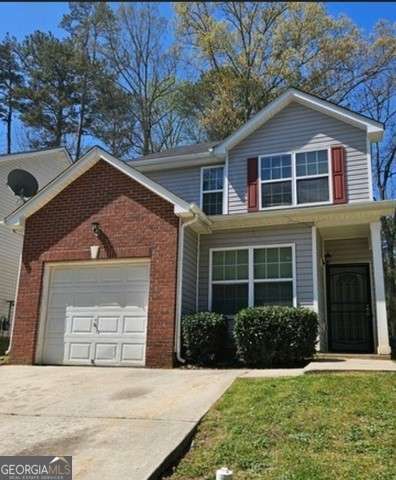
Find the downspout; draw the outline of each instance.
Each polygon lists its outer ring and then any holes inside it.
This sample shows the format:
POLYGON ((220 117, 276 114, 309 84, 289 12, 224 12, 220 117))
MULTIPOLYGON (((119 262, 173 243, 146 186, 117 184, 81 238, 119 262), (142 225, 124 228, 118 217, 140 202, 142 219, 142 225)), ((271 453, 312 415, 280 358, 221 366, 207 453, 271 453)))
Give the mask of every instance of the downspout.
MULTIPOLYGON (((18 295, 19 287, 19 280, 21 275, 22 263, 22 251, 19 256, 19 261, 17 278, 15 295, 14 300, 14 310, 12 313, 12 315, 10 337, 7 350, 5 352, 6 356, 10 354, 12 345, 12 339, 14 335, 15 314, 16 312, 18 295)), ((24 236, 24 233, 17 229, 12 229, 12 232, 16 235, 24 236)), ((7 223, 3 220, 0 220, 0 225, 7 228, 7 223)))
MULTIPOLYGON (((5 353, 7 355, 9 355, 12 349, 12 345, 14 330, 15 321, 17 306, 17 300, 18 296, 20 279, 22 264, 22 253, 21 251, 19 258, 19 262, 17 278, 15 297, 14 307, 11 324, 11 328, 9 340, 9 345, 5 353)), ((13 233, 20 235, 23 237, 24 235, 15 230, 13 230, 13 233)))
POLYGON ((180 219, 179 228, 179 243, 178 256, 177 279, 177 292, 176 315, 176 327, 175 331, 176 339, 176 355, 177 361, 181 363, 186 363, 185 359, 181 355, 181 327, 182 305, 182 294, 183 272, 184 239, 185 229, 186 227, 190 226, 199 220, 199 216, 194 214, 194 217, 190 220, 185 223, 182 223, 182 219, 180 219))

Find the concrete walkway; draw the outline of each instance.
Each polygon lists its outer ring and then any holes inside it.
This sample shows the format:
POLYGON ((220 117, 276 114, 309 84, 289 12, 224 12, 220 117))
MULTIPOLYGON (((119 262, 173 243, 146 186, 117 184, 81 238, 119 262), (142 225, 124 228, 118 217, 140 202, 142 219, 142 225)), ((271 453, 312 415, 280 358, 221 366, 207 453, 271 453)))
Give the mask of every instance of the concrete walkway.
POLYGON ((346 358, 344 359, 336 359, 328 361, 327 360, 319 361, 314 361, 308 364, 304 369, 304 373, 322 372, 329 371, 381 371, 396 372, 396 362, 391 360, 363 359, 346 358))
POLYGON ((306 367, 302 368, 278 369, 252 369, 240 372, 239 378, 267 378, 284 377, 297 376, 310 373, 320 373, 338 371, 338 372, 365 371, 371 372, 375 371, 382 372, 396 372, 396 361, 390 360, 384 360, 357 358, 346 358, 338 357, 338 358, 314 361, 309 363, 306 367))

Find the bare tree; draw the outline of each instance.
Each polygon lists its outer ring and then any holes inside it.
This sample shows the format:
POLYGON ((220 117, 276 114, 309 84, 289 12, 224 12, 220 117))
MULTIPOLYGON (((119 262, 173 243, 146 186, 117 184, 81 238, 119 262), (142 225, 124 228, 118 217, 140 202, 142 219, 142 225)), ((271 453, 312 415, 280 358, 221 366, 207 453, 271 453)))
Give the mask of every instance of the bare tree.
MULTIPOLYGON (((372 118, 383 123, 385 128, 385 136, 381 143, 375 144, 371 152, 373 176, 375 190, 374 194, 376 199, 383 200, 394 198, 396 173, 396 65, 392 65, 387 72, 376 79, 365 83, 355 102, 361 106, 363 112, 367 114, 372 118)), ((382 219, 383 248, 386 285, 388 300, 390 324, 390 331, 396 336, 396 210, 393 215, 382 219)))
POLYGON ((386 22, 379 23, 370 37, 366 38, 353 22, 344 16, 338 17, 330 16, 323 2, 179 2, 175 4, 178 26, 178 41, 200 75, 192 87, 202 90, 201 95, 187 95, 186 103, 191 102, 190 110, 196 112, 198 121, 212 138, 221 138, 228 135, 291 85, 347 106, 351 96, 367 81, 374 79, 386 72, 395 56, 395 43, 394 26, 386 22))
POLYGON ((119 85, 130 97, 130 112, 131 120, 130 124, 135 126, 132 134, 135 153, 143 155, 160 149, 180 139, 175 132, 178 128, 169 118, 173 115, 172 106, 169 100, 176 89, 176 78, 177 56, 176 52, 169 44, 167 36, 168 22, 160 16, 157 5, 149 3, 121 4, 115 15, 115 21, 108 24, 106 48, 103 53, 117 77, 119 85))

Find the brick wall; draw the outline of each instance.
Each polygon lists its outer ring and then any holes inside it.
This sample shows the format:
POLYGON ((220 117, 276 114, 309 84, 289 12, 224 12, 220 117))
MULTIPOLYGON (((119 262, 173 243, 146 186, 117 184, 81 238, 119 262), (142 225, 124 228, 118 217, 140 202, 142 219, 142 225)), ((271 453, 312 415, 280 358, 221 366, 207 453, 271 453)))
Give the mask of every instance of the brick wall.
POLYGON ((90 246, 99 243, 92 231, 91 222, 98 222, 103 233, 99 239, 101 245, 99 259, 147 257, 151 258, 146 365, 150 367, 171 367, 173 362, 176 292, 178 219, 173 212, 173 206, 104 161, 100 161, 26 221, 21 273, 17 302, 11 359, 13 363, 34 363, 39 320, 42 283, 45 263, 55 261, 90 260, 90 246))

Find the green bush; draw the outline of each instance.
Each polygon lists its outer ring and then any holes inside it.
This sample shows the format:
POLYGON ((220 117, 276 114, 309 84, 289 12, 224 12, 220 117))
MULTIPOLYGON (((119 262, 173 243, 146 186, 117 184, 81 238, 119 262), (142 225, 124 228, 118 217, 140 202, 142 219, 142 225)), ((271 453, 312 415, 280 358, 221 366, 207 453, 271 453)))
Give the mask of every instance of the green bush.
POLYGON ((209 312, 199 312, 183 317, 182 322, 183 354, 190 363, 200 365, 207 365, 212 364, 219 359, 222 353, 227 333, 225 318, 220 314, 209 312))
POLYGON ((249 366, 269 367, 273 365, 290 364, 300 362, 314 354, 318 331, 318 325, 317 314, 311 310, 304 308, 273 306, 247 308, 242 310, 236 315, 234 325, 234 335, 238 359, 249 366))

